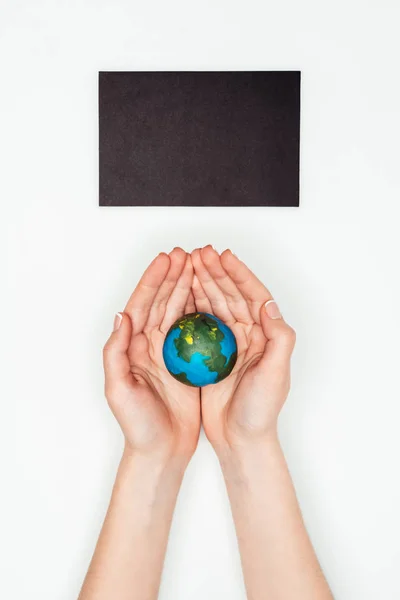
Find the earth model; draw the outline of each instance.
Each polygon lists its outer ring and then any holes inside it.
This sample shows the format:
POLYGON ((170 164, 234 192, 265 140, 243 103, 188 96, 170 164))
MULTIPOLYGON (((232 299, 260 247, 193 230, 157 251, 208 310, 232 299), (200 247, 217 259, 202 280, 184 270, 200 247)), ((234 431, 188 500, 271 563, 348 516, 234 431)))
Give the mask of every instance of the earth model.
POLYGON ((196 312, 184 316, 176 321, 171 327, 167 333, 163 348, 163 356, 166 367, 172 376, 186 385, 197 387, 203 387, 210 384, 214 384, 226 378, 231 372, 237 360, 237 346, 235 336, 229 327, 216 317, 207 313, 196 312))

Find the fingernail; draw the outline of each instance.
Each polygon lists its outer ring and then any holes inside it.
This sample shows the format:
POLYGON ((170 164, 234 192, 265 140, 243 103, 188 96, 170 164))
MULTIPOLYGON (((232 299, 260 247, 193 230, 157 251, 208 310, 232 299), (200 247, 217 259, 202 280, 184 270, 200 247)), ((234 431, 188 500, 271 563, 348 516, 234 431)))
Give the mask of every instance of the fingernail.
POLYGON ((114 320, 113 330, 114 332, 118 330, 120 326, 122 319, 122 314, 120 313, 116 313, 114 320))
POLYGON ((265 303, 265 309, 267 313, 268 316, 272 319, 278 319, 282 316, 278 307, 275 301, 274 300, 270 300, 265 303))

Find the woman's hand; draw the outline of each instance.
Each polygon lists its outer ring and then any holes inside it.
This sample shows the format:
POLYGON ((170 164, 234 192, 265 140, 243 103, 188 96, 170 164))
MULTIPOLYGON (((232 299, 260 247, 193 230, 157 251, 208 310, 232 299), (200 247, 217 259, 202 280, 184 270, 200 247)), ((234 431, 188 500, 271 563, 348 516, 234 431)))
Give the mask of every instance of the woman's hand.
POLYGON ((79 596, 80 600, 108 600, 115 597, 121 600, 157 598, 162 568, 173 511, 185 468, 197 444, 200 427, 200 406, 199 391, 183 385, 170 376, 164 365, 162 350, 165 334, 173 322, 185 313, 195 310, 192 292, 193 270, 190 255, 176 247, 169 255, 162 253, 148 267, 122 313, 116 315, 113 332, 104 348, 105 392, 109 404, 121 427, 125 437, 125 449, 118 471, 109 507, 89 569, 79 596))
POLYGON ((197 310, 216 314, 233 329, 238 345, 238 359, 232 373, 219 384, 201 389, 201 409, 204 428, 220 459, 237 530, 248 597, 254 599, 263 598, 332 599, 304 526, 289 473, 276 436, 277 417, 289 390, 289 363, 295 340, 293 330, 284 322, 269 292, 244 264, 228 250, 220 256, 210 247, 193 252, 194 278, 191 258, 182 249, 174 249, 170 255, 160 254, 147 269, 122 314, 116 317, 115 328, 104 350, 107 399, 125 435, 126 450, 120 464, 108 512, 80 596, 80 600, 107 600, 115 596, 121 600, 157 598, 163 561, 175 502, 186 465, 197 445, 200 426, 200 391, 184 385, 169 375, 163 362, 162 349, 165 335, 173 322, 182 315, 197 310))
POLYGON ((105 391, 108 402, 122 429, 126 440, 124 453, 120 463, 109 507, 90 566, 79 596, 79 600, 108 600, 113 597, 122 600, 142 599, 151 600, 157 598, 163 562, 175 503, 186 466, 197 445, 200 427, 200 405, 199 390, 182 385, 168 373, 164 365, 162 350, 165 334, 172 323, 186 312, 193 312, 195 308, 192 293, 193 270, 190 255, 176 247, 169 255, 162 253, 150 264, 128 302, 124 312, 116 315, 113 333, 104 347, 105 391))
POLYGON ((220 383, 203 388, 201 392, 202 420, 207 437, 219 454, 230 448, 241 446, 250 441, 265 437, 269 432, 276 433, 277 418, 289 391, 290 383, 290 359, 295 343, 295 332, 283 319, 269 291, 246 266, 228 249, 220 255, 210 246, 192 252, 192 260, 195 271, 193 290, 197 310, 214 314, 225 322, 235 334, 238 347, 238 359, 232 373, 220 383))
POLYGON ((277 419, 290 388, 290 359, 295 343, 295 332, 285 323, 270 293, 248 268, 228 250, 220 256, 211 246, 192 252, 192 260, 195 271, 193 290, 197 310, 213 313, 227 323, 236 336, 238 347, 238 360, 232 372, 225 380, 201 389, 201 404, 204 429, 216 451, 222 467, 237 533, 248 598, 255 600, 284 598, 332 600, 332 596, 322 572, 303 523, 295 492, 277 435, 277 419))
POLYGON ((200 427, 200 402, 198 390, 181 384, 170 375, 165 367, 162 355, 162 348, 165 335, 174 321, 184 314, 195 310, 191 289, 193 278, 193 269, 190 256, 180 248, 176 248, 169 254, 162 253, 155 258, 143 275, 125 308, 124 313, 120 313, 115 317, 114 330, 104 348, 105 392, 108 402, 124 433, 127 451, 133 450, 137 453, 164 458, 179 457, 188 462, 197 445, 200 427))

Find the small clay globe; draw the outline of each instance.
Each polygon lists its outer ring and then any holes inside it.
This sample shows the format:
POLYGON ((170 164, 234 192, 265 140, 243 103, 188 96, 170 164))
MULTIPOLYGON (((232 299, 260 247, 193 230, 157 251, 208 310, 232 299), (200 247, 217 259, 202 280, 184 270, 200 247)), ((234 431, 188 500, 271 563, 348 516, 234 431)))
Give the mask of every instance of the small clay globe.
POLYGON ((230 374, 237 360, 237 346, 235 337, 231 329, 218 318, 208 313, 195 312, 184 316, 176 321, 171 327, 167 333, 163 348, 163 355, 165 364, 170 374, 179 381, 189 386, 202 387, 222 381, 230 374))

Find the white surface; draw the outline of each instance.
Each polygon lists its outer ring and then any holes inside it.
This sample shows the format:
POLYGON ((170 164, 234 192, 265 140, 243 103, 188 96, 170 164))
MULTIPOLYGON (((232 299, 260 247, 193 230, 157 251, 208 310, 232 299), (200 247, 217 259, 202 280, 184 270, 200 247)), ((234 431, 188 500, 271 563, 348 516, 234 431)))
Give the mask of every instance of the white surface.
MULTIPOLYGON (((0 113, 2 240, 7 250, 7 304, 2 306, 4 361, 1 431, 3 475, 0 597, 9 600, 68 600, 78 595, 106 508, 123 440, 103 398, 101 350, 112 325, 114 312, 121 309, 143 270, 155 254, 181 244, 186 250, 211 242, 220 250, 229 246, 270 286, 286 318, 296 328, 299 338, 293 362, 293 391, 281 417, 281 437, 310 535, 337 600, 398 600, 400 474, 399 395, 399 157, 400 113, 398 7, 395 2, 261 2, 151 3, 83 1, 3 1, 0 5, 0 113), (97 70, 163 69, 302 69, 301 209, 177 209, 99 208, 97 193, 97 70)), ((176 511, 160 596, 161 600, 237 600, 245 598, 234 533, 222 479, 212 451, 203 438, 185 479, 176 511)))

